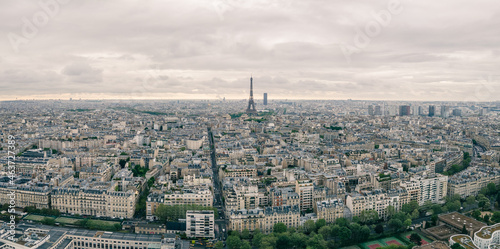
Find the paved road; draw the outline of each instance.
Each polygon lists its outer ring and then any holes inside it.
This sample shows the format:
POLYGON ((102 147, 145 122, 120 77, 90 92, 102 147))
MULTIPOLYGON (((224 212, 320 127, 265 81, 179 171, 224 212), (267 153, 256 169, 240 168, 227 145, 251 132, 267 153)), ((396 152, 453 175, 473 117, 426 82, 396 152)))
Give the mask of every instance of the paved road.
POLYGON ((224 206, 222 198, 222 191, 221 184, 219 180, 218 168, 216 160, 216 148, 211 126, 207 125, 208 136, 210 145, 210 150, 213 174, 214 192, 214 201, 213 206, 217 208, 219 213, 219 219, 215 220, 216 232, 216 238, 224 241, 227 237, 227 221, 225 218, 224 206))

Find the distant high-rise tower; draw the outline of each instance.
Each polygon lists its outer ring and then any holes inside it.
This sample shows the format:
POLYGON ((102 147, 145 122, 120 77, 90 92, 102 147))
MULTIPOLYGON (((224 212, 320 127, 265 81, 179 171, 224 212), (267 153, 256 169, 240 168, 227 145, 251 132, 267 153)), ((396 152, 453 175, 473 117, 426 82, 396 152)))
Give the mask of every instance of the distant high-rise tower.
POLYGON ((435 116, 435 107, 434 105, 430 105, 429 108, 429 112, 428 116, 431 117, 435 116))
POLYGON ((256 114, 257 112, 254 101, 253 96, 253 79, 251 76, 250 81, 250 95, 248 105, 246 112, 248 114, 256 114))
POLYGON ((269 94, 265 93, 263 95, 263 105, 267 105, 268 103, 268 95, 269 94))
POLYGON ((373 105, 369 105, 368 108, 368 114, 370 115, 374 115, 374 109, 373 105))
POLYGON ((402 116, 409 116, 411 113, 411 107, 408 105, 402 105, 401 107, 400 105, 399 111, 399 115, 402 116))
POLYGON ((443 106, 445 105, 441 106, 441 117, 445 118, 449 117, 449 106, 443 106))

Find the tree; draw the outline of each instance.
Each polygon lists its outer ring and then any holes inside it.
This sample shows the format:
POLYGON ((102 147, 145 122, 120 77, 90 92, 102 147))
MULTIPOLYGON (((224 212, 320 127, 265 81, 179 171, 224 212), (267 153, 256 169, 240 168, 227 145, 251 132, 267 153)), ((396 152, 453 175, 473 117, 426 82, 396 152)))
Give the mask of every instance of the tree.
POLYGON ((262 240, 260 249, 261 248, 275 248, 275 247, 277 243, 277 238, 274 236, 265 236, 262 240))
POLYGON ((421 242, 422 240, 421 236, 416 233, 412 233, 410 236, 410 238, 409 238, 411 242, 415 243, 415 244, 420 246, 423 243, 421 242))
POLYGON ((431 220, 434 225, 437 225, 438 217, 439 216, 435 214, 431 216, 431 220))
POLYGON ((458 200, 450 202, 449 202, 445 205, 449 212, 450 211, 458 211, 460 209, 461 205, 460 201, 458 200))
POLYGON ((410 219, 406 219, 403 224, 405 228, 409 228, 407 227, 411 226, 412 222, 412 220, 410 219))
POLYGON ((224 245, 222 241, 217 241, 219 242, 215 243, 214 248, 219 249, 223 249, 224 245))
POLYGON ((250 239, 250 231, 248 229, 244 229, 241 233, 241 235, 240 235, 242 239, 250 239))
POLYGON ((254 234, 252 240, 252 245, 255 247, 260 247, 261 245, 262 240, 265 236, 264 234, 260 233, 260 231, 257 233, 256 234, 254 230, 254 234))
POLYGON ((500 213, 499 211, 495 211, 492 216, 491 219, 493 222, 498 223, 500 222, 500 213))
POLYGON ((307 220, 304 225, 305 232, 306 234, 310 234, 311 232, 315 231, 316 227, 315 222, 312 220, 307 220))
POLYGON ((349 227, 352 233, 351 239, 356 243, 360 242, 361 238, 360 237, 361 226, 359 224, 355 223, 351 223, 350 227, 349 227))
POLYGON ((309 247, 316 249, 326 249, 326 243, 322 236, 318 234, 317 234, 313 236, 307 241, 308 248, 309 247))
POLYGON ((488 223, 490 219, 490 216, 486 214, 486 216, 485 214, 483 218, 484 222, 488 223))
POLYGON ((392 216, 396 213, 395 208, 394 206, 390 205, 388 207, 387 205, 386 211, 385 209, 387 218, 390 218, 388 219, 392 218, 392 216))
POLYGON ((347 227, 349 225, 349 221, 347 219, 343 218, 340 218, 336 219, 335 223, 339 225, 341 227, 347 227))
POLYGON ((409 214, 410 213, 414 211, 412 210, 418 209, 419 206, 417 201, 411 201, 410 203, 406 204, 405 203, 402 207, 402 211, 405 213, 409 214))
POLYGON ((240 249, 242 244, 242 243, 239 237, 234 235, 232 235, 227 238, 227 245, 229 249, 240 249))
POLYGON ((324 219, 318 219, 315 224, 316 226, 315 231, 317 231, 324 226, 326 226, 326 220, 324 219))
POLYGON ((294 246, 291 243, 291 241, 289 235, 287 233, 283 233, 281 234, 280 234, 277 240, 277 244, 276 242, 277 249, 289 249, 287 248, 294 246))
POLYGON ((469 205, 473 205, 477 202, 476 201, 475 197, 471 195, 470 197, 469 195, 466 199, 466 204, 469 205))
POLYGON ((318 231, 318 234, 321 234, 322 235, 324 239, 328 239, 329 238, 331 233, 332 233, 332 230, 330 226, 325 226, 321 227, 318 231))
POLYGON ((238 236, 236 237, 241 238, 241 235, 239 231, 235 230, 231 231, 231 234, 229 235, 238 236))
POLYGON ((480 208, 481 207, 484 210, 488 210, 490 208, 491 204, 489 199, 483 196, 483 197, 478 200, 478 204, 480 208))
POLYGON ((390 220, 388 224, 389 224, 389 228, 390 227, 396 231, 397 231, 403 227, 403 224, 401 220, 396 218, 394 218, 390 220))
POLYGON ((415 219, 419 218, 420 214, 420 213, 416 208, 411 214, 411 218, 414 219, 415 219))
POLYGON ((55 220, 55 219, 47 217, 44 217, 41 221, 42 224, 47 225, 54 225, 56 223, 55 220))
POLYGON ((481 219, 481 212, 479 210, 475 209, 472 213, 471 216, 476 219, 479 220, 481 219))
POLYGON ((491 182, 487 184, 488 193, 489 195, 493 195, 496 194, 497 191, 495 183, 491 182))
POLYGON ((245 240, 243 242, 242 240, 240 247, 238 248, 243 249, 252 249, 252 248, 249 242, 245 240))
POLYGON ((464 223, 461 233, 464 234, 468 234, 468 232, 464 223))
POLYGON ((454 243, 454 244, 450 246, 451 248, 452 249, 466 249, 463 247, 458 243, 454 243))
MULTIPOLYGON (((287 226, 285 224, 280 222, 281 223, 278 223, 274 224, 273 228, 273 232, 276 233, 283 233, 287 231, 287 226)), ((313 223, 314 225, 314 222, 313 223)))
POLYGON ((437 204, 433 205, 432 208, 433 212, 431 212, 435 215, 437 215, 443 212, 441 205, 437 204))
POLYGON ((352 233, 350 229, 346 227, 341 227, 339 231, 338 237, 339 236, 343 244, 345 244, 351 239, 352 233))
POLYGON ((360 214, 359 218, 362 223, 366 223, 370 224, 378 220, 379 219, 378 212, 374 210, 363 210, 360 214))
POLYGON ((375 228, 375 232, 378 234, 382 234, 384 232, 384 228, 383 225, 379 224, 377 224, 375 228))
POLYGON ((292 244, 294 248, 304 248, 308 245, 306 245, 308 239, 307 235, 306 235, 302 233, 295 233, 290 236, 291 244, 292 244))
POLYGON ((371 232, 370 228, 366 225, 365 225, 361 228, 359 237, 361 241, 366 241, 369 237, 371 232))

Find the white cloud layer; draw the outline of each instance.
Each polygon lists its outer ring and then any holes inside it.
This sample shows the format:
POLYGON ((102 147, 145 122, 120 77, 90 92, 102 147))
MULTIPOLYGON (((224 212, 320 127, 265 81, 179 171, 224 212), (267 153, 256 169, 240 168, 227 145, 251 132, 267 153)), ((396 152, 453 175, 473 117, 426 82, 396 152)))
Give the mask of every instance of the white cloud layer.
POLYGON ((496 101, 500 99, 500 2, 493 0, 466 1, 462 0, 423 1, 409 0, 364 0, 360 1, 316 0, 292 1, 286 0, 205 0, 85 1, 51 0, 29 1, 6 0, 0 2, 0 99, 76 97, 91 98, 246 98, 248 94, 248 77, 253 74, 256 98, 261 98, 263 92, 268 92, 270 98, 332 99, 496 101))

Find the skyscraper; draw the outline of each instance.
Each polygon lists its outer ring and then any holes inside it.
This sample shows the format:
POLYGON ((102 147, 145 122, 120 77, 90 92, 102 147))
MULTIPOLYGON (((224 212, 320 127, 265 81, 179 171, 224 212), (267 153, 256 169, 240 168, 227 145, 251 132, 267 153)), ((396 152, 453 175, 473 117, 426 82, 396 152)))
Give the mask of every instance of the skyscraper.
POLYGON ((449 106, 443 106, 445 105, 441 106, 441 117, 445 118, 448 117, 449 117, 449 106))
POLYGON ((434 105, 430 105, 429 108, 429 112, 428 116, 431 117, 435 116, 435 107, 434 105))
POLYGON ((254 101, 253 96, 253 79, 251 76, 250 81, 250 95, 248 105, 246 112, 248 114, 256 114, 257 112, 254 101))
POLYGON ((399 111, 399 115, 402 116, 409 116, 411 114, 411 110, 409 105, 402 105, 401 107, 400 105, 399 111))
POLYGON ((268 103, 268 95, 269 94, 265 93, 263 95, 263 105, 267 105, 268 103))
POLYGON ((370 115, 374 115, 374 109, 373 105, 369 105, 368 108, 368 114, 370 115))

